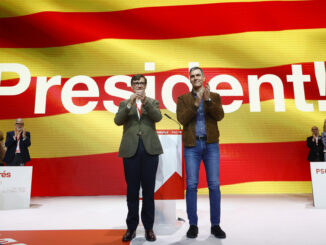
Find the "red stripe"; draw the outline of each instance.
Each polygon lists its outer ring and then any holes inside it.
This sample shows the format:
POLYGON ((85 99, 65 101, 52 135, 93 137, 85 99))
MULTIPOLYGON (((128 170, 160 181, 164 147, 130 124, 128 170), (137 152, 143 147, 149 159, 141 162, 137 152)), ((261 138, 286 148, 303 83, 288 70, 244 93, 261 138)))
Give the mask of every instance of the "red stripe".
POLYGON ((120 195, 126 193, 126 185, 124 180, 124 176, 122 160, 118 158, 117 153, 110 153, 108 154, 103 154, 84 156, 69 157, 46 159, 34 159, 27 165, 33 165, 32 196, 67 196, 72 195, 76 196, 89 195, 120 195))
POLYGON ((325 1, 306 1, 276 2, 227 3, 181 6, 157 7, 143 8, 112 12, 88 13, 81 13, 43 12, 25 16, 5 18, 0 19, 0 47, 20 48, 25 47, 54 47, 94 41, 106 38, 133 39, 163 39, 180 38, 237 33, 253 31, 273 31, 294 29, 326 28, 326 18, 324 18, 326 7, 325 1))
MULTIPOLYGON (((267 143, 241 144, 225 144, 221 145, 221 165, 220 180, 222 185, 234 184, 239 183, 255 181, 311 181, 309 162, 306 160, 308 155, 308 149, 305 140, 301 142, 267 143)), ((254 128, 252 134, 255 134, 254 128)), ((203 188, 203 180, 201 185, 203 188)))
MULTIPOLYGON (((8 244, 12 245, 25 244, 41 245, 76 244, 83 245, 87 244, 130 245, 130 242, 123 242, 121 238, 125 232, 125 229, 122 230, 115 227, 112 230, 108 229, 91 229, 57 230, 59 229, 51 230, 44 230, 44 227, 40 228, 43 230, 31 230, 31 226, 25 229, 27 230, 11 230, 1 231, 1 236, 0 240, 1 244, 8 244)), ((45 216, 43 222, 52 223, 52 220, 45 220, 45 216)), ((91 218, 86 217, 86 215, 82 215, 91 222, 91 218)), ((112 218, 112 215, 107 215, 108 219, 112 218)), ((110 207, 108 203, 107 207, 108 211, 110 207)), ((62 208, 59 212, 65 212, 62 208)), ((122 216, 127 214, 121 213, 122 216)), ((93 216, 97 210, 93 212, 93 216)), ((31 217, 33 220, 35 216, 31 217)), ((52 215, 56 215, 54 212, 52 215)))
MULTIPOLYGON (((34 159, 28 164, 34 166, 33 174, 32 193, 33 196, 51 196, 74 195, 121 195, 125 194, 126 188, 124 177, 122 161, 117 155, 116 153, 47 159, 34 159)), ((304 141, 300 142, 272 143, 240 144, 224 144, 220 145, 221 156, 220 175, 220 179, 221 185, 258 181, 310 181, 310 175, 309 164, 306 160, 308 150, 304 141)), ((200 177, 199 188, 207 187, 203 165, 200 172, 200 177)))
MULTIPOLYGON (((244 96, 240 97, 222 97, 223 104, 229 104, 235 99, 242 99, 244 104, 249 103, 248 80, 248 75, 257 75, 259 77, 265 74, 275 74, 283 81, 284 93, 285 98, 290 99, 294 99, 293 87, 293 83, 286 80, 286 75, 292 74, 291 65, 258 69, 241 69, 219 68, 205 68, 204 70, 207 82, 216 75, 227 74, 236 77, 242 86, 244 96)), ((0 105, 6 105, 1 110, 0 119, 11 119, 19 117, 35 117, 44 116, 44 114, 34 114, 36 83, 36 78, 33 78, 29 88, 22 94, 14 96, 0 96, 0 105), (21 106, 23 102, 24 106, 21 106)), ((47 96, 46 115, 55 115, 69 112, 63 106, 61 100, 61 91, 63 86, 67 79, 62 79, 62 86, 54 86, 49 89, 47 96)), ((73 99, 76 105, 84 105, 90 100, 94 101, 99 101, 95 110, 105 110, 102 101, 111 100, 118 106, 122 99, 107 94, 104 90, 104 86, 105 82, 108 77, 95 77, 100 93, 100 98, 77 98, 73 99)), ((314 73, 314 67, 313 63, 307 63, 302 65, 303 69, 303 74, 311 75, 311 82, 304 83, 306 100, 325 100, 320 96, 318 87, 314 73)), ((165 108, 162 99, 162 93, 161 91, 163 84, 168 77, 178 74, 188 77, 188 68, 161 72, 148 74, 156 77, 156 99, 159 100, 161 109, 165 108)), ((260 93, 261 101, 272 100, 274 97, 271 84, 262 84, 260 88, 260 93)), ((172 92, 175 103, 178 96, 187 92, 188 88, 185 84, 179 83, 174 88, 172 92)), ((12 86, 16 81, 1 81, 1 86, 12 86)), ((117 83, 118 88, 131 91, 132 90, 123 83, 117 83)), ((223 83, 218 86, 218 89, 229 89, 230 87, 228 83, 223 83)), ((80 90, 84 89, 84 85, 74 87, 80 90)))

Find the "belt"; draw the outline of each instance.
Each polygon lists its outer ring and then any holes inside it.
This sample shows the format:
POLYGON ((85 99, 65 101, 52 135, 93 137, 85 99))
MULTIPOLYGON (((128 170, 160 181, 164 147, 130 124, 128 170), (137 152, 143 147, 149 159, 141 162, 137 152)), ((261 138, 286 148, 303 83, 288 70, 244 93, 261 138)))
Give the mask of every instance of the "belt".
POLYGON ((196 136, 196 139, 202 141, 206 141, 207 140, 207 136, 206 135, 204 136, 196 136))

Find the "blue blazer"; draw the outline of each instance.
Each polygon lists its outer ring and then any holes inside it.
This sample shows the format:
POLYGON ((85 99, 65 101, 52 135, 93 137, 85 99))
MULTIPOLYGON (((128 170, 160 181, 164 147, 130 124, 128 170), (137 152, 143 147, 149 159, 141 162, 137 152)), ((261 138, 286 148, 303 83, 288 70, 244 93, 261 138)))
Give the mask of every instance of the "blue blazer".
MULTIPOLYGON (((14 131, 9 131, 11 132, 7 132, 6 140, 5 145, 7 148, 7 150, 3 161, 6 163, 8 163, 12 162, 15 156, 15 154, 17 146, 17 140, 13 140, 15 139, 13 138, 15 134, 14 131)), ((22 157, 22 159, 24 162, 25 163, 31 160, 28 148, 31 144, 30 136, 30 132, 26 132, 26 138, 25 140, 21 139, 20 142, 20 149, 22 157)))

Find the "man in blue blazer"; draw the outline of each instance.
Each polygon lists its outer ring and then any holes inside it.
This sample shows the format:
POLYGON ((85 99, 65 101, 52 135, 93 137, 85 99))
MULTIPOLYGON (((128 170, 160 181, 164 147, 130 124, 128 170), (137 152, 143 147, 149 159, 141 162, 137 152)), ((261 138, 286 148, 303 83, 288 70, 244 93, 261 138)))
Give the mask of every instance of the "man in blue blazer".
POLYGON ((15 120, 15 127, 14 131, 11 131, 7 132, 6 140, 5 145, 7 148, 7 150, 3 161, 5 162, 7 166, 24 166, 26 162, 30 161, 30 157, 28 148, 31 144, 30 136, 30 132, 27 132, 24 127, 24 123, 23 119, 19 118, 15 120))

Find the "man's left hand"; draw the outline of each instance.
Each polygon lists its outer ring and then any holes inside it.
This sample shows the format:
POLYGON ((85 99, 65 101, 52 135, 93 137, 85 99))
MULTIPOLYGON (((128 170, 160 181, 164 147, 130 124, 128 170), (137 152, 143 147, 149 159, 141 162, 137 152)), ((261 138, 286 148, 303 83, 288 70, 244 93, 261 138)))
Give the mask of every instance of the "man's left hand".
POLYGON ((26 137, 26 130, 27 129, 23 128, 23 132, 22 135, 25 140, 26 137))
POLYGON ((206 84, 203 96, 204 100, 204 101, 208 101, 210 97, 210 88, 209 84, 206 84))
POLYGON ((139 98, 143 104, 145 103, 146 99, 146 95, 145 90, 138 90, 140 91, 136 91, 137 96, 138 100, 139 98))

